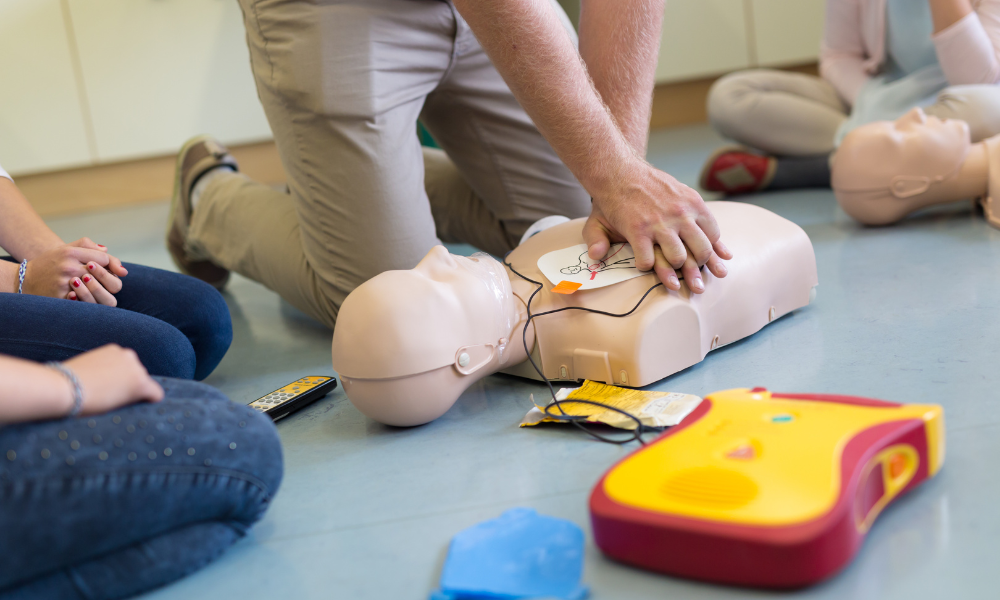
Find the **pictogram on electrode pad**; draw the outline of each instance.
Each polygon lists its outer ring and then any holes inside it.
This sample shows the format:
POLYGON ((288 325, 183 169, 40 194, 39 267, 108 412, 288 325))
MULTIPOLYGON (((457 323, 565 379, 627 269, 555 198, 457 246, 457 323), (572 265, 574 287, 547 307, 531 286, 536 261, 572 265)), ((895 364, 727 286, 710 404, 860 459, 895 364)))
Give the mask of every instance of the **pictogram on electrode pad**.
POLYGON ((596 261, 589 258, 587 244, 581 244, 548 253, 538 258, 537 267, 552 284, 563 285, 567 283, 580 284, 577 290, 595 289, 623 282, 638 277, 652 273, 652 271, 641 271, 635 267, 635 257, 630 244, 624 243, 611 244, 609 250, 602 259, 596 261))

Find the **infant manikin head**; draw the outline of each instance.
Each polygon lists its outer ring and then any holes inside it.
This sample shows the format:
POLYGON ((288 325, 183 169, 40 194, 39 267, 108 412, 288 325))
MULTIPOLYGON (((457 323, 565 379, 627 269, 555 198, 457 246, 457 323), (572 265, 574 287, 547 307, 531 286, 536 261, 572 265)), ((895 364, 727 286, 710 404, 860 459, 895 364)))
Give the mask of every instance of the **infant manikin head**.
POLYGON ((473 381, 496 371, 509 359, 508 342, 518 319, 517 306, 506 270, 500 262, 486 254, 463 257, 451 255, 443 246, 435 246, 413 270, 384 272, 361 285, 348 296, 340 309, 332 343, 333 366, 340 375, 348 398, 364 414, 383 423, 400 426, 418 425, 436 419, 449 409, 458 397, 473 381))
POLYGON ((832 169, 832 187, 841 206, 849 215, 862 223, 876 225, 892 223, 920 207, 943 201, 952 201, 941 184, 958 175, 971 146, 969 127, 965 122, 928 116, 918 107, 894 121, 881 121, 859 127, 845 137, 833 160, 832 169))

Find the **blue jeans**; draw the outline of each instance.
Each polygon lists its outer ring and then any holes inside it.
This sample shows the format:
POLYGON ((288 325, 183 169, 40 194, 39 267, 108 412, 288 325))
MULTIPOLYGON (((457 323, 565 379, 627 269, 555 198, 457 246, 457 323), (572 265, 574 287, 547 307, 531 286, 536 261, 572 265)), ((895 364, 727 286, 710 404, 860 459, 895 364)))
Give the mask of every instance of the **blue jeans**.
POLYGON ((264 514, 282 479, 282 451, 276 430, 269 418, 245 406, 234 404, 212 387, 189 381, 159 378, 167 397, 159 404, 140 403, 98 416, 19 424, 0 429, 0 599, 107 599, 128 597, 170 583, 206 565, 247 532, 248 528, 264 514))
POLYGON ((0 353, 36 361, 61 361, 106 344, 115 343, 135 350, 150 374, 185 379, 203 379, 211 373, 225 355, 232 341, 232 326, 227 304, 216 290, 202 281, 180 274, 134 264, 126 264, 129 273, 123 280, 123 288, 116 296, 118 303, 116 308, 76 301, 0 292, 0 353))

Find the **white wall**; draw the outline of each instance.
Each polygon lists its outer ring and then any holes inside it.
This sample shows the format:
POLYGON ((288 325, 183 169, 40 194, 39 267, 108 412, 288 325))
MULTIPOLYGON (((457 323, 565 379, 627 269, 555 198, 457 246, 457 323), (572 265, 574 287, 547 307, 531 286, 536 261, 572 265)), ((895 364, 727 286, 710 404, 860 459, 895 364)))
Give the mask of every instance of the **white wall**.
POLYGON ((818 57, 822 28, 825 0, 666 0, 666 9, 656 76, 658 84, 712 76, 743 68, 789 66, 815 61, 818 57))
POLYGON ((825 0, 750 0, 751 7, 754 42, 756 51, 756 66, 767 67, 808 63, 817 60, 824 19, 825 0))
POLYGON ((45 169, 65 168, 89 164, 95 158, 88 146, 84 116, 80 101, 67 34, 67 30, 59 0, 0 0, 0 164, 13 173, 45 169))
POLYGON ((94 124, 98 160, 110 161, 175 152, 188 137, 208 132, 230 144, 270 138, 270 131, 258 99, 250 67, 240 7, 235 0, 69 0, 86 92, 94 124))
MULTIPOLYGON (((269 139, 270 131, 256 95, 239 6, 235 0, 0 0, 0 163, 15 175, 173 153, 190 136, 208 132, 231 144, 269 139)), ((657 78, 660 83, 712 76, 742 68, 806 63, 817 58, 823 14, 824 0, 667 0, 657 78)), ((578 0, 558 0, 574 15, 578 0)))
POLYGON ((256 94, 239 6, 235 0, 0 0, 0 163, 14 175, 174 153, 188 137, 208 132, 231 144, 269 139, 271 134, 256 94))
POLYGON ((661 44, 656 76, 657 82, 685 80, 747 67, 750 63, 746 21, 746 8, 744 0, 667 0, 661 38, 661 44))

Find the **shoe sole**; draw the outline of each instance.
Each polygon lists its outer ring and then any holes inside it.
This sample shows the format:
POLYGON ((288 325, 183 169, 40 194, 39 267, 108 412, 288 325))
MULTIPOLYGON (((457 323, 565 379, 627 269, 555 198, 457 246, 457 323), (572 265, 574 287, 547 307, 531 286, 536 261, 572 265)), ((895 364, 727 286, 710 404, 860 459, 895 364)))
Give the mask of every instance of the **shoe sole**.
MULTIPOLYGON (((717 191, 708 189, 708 180, 712 166, 721 155, 732 152, 739 152, 754 153, 749 147, 738 145, 729 145, 718 148, 709 155, 700 171, 698 180, 700 188, 705 191, 717 191)), ((726 193, 723 189, 722 193, 726 193)))
POLYGON ((168 236, 176 221, 176 211, 181 208, 182 198, 183 176, 183 161, 188 151, 195 145, 211 139, 213 137, 207 134, 203 134, 186 141, 180 150, 175 160, 175 175, 170 209, 168 218, 167 235, 168 236))
MULTIPOLYGON (((170 234, 176 223, 176 210, 187 210, 182 207, 183 173, 183 161, 188 151, 195 145, 214 139, 210 134, 202 134, 186 141, 179 151, 175 160, 175 175, 165 239, 168 251, 175 265, 182 274, 193 276, 191 272, 186 268, 181 259, 175 255, 175 251, 170 242, 170 234)), ((210 281, 206 282, 221 291, 229 280, 229 273, 219 281, 210 281)), ((183 248, 176 251, 183 253, 183 248)))

